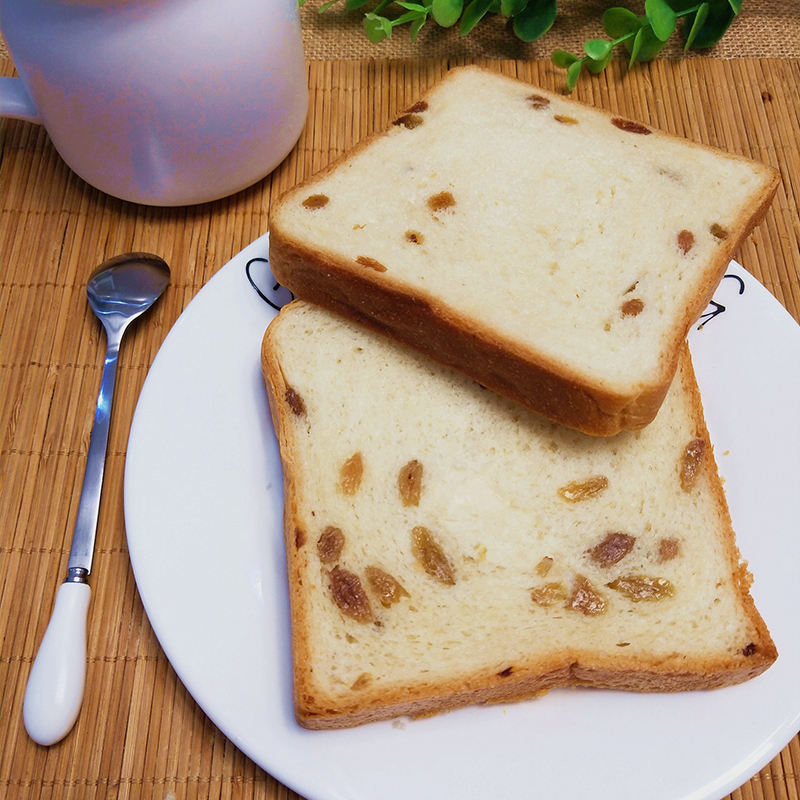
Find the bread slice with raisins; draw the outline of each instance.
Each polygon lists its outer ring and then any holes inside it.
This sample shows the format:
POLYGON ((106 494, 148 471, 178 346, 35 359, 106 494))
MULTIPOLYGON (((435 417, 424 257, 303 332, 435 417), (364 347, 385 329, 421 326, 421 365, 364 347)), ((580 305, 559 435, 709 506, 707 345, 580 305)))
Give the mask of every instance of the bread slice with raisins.
POLYGON ((365 139, 340 159, 281 197, 270 218, 270 263, 277 280, 296 294, 384 332, 553 420, 596 436, 643 428, 656 415, 675 370, 683 339, 715 290, 735 249, 764 214, 779 183, 774 168, 685 140, 478 67, 455 68, 383 132, 365 139))
POLYGON ((687 349, 683 348, 677 376, 655 421, 642 431, 595 438, 550 422, 409 348, 308 302, 296 301, 284 308, 265 332, 262 365, 282 462, 285 488, 284 525, 290 599, 295 711, 300 724, 310 728, 338 728, 405 715, 426 715, 469 704, 527 699, 555 687, 578 685, 650 692, 708 689, 742 682, 762 673, 776 660, 776 649, 749 593, 751 578, 737 549, 687 349))

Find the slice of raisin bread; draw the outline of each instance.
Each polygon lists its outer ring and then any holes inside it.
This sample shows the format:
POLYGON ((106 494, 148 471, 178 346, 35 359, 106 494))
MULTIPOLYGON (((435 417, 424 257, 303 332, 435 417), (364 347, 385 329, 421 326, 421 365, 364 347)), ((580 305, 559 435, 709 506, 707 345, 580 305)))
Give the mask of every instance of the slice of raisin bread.
POLYGON ((690 326, 706 306, 735 249, 768 208, 779 181, 774 168, 690 142, 475 66, 453 70, 390 126, 280 198, 270 218, 270 263, 277 280, 297 294, 388 334, 555 421, 597 436, 643 427, 655 416, 675 371, 680 347, 690 326))
POLYGON ((291 614, 295 709, 300 724, 312 728, 342 727, 403 715, 425 715, 466 704, 527 698, 557 686, 582 685, 645 691, 674 691, 717 687, 744 681, 766 671, 778 653, 748 591, 751 578, 739 557, 687 349, 660 414, 645 430, 608 438, 588 436, 551 422, 406 347, 308 302, 296 301, 283 309, 267 330, 262 347, 262 366, 284 471, 285 493, 284 521, 291 614))

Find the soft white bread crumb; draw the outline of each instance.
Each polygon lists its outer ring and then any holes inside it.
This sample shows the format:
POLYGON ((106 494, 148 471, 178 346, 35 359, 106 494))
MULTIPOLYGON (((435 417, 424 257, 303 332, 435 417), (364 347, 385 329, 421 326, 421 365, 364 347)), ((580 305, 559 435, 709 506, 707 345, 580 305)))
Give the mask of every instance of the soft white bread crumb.
POLYGON ((284 469, 286 542, 291 608, 296 713, 306 727, 338 727, 407 714, 426 714, 469 703, 529 697, 554 686, 581 684, 652 692, 707 688, 743 681, 765 670, 777 657, 774 645, 748 594, 750 578, 739 558, 686 347, 677 377, 656 420, 642 431, 622 433, 612 438, 590 437, 551 422, 407 348, 311 304, 298 301, 284 308, 267 330, 262 349, 262 363, 284 469), (414 554, 414 529, 427 528, 451 566, 451 582, 433 578, 414 554), (334 569, 356 576, 369 605, 359 621, 337 602, 332 583, 334 569), (395 579, 404 589, 386 609, 366 577, 374 566, 395 579), (629 599, 615 580, 652 578, 662 599, 629 599), (602 614, 573 596, 582 579, 598 594, 602 614), (326 530, 339 529, 339 547, 317 545, 326 530), (589 495, 592 485, 598 493, 572 503, 562 495, 566 487, 589 495), (703 451, 702 458, 686 460, 685 451, 692 442, 703 451), (411 462, 418 462, 417 478, 398 479, 411 462), (696 467, 694 482, 680 479, 684 465, 696 467))
POLYGON ((296 293, 391 335, 547 417, 590 434, 605 435, 645 426, 655 415, 676 368, 678 353, 690 325, 703 311, 737 246, 766 211, 779 181, 772 168, 639 125, 491 71, 472 67, 453 70, 384 133, 368 138, 336 162, 283 196, 270 215, 270 261, 276 279, 296 293))

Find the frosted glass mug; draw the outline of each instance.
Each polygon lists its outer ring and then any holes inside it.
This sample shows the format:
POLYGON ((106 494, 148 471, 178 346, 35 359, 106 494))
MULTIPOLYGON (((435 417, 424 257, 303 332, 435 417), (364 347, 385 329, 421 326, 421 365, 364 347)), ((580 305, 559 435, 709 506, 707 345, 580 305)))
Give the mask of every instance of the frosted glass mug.
POLYGON ((94 187, 121 199, 150 205, 169 206, 203 203, 233 194, 265 177, 285 158, 300 136, 308 110, 308 90, 297 0, 1 0, 0 25, 20 78, 3 78, 0 87, 0 114, 42 123, 58 152, 73 171, 94 187))

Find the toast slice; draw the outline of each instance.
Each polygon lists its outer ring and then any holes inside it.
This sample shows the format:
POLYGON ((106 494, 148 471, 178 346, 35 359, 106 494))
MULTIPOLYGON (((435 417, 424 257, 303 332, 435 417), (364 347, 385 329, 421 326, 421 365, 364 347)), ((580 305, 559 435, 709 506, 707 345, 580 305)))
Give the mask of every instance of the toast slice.
POLYGON ((608 438, 587 436, 551 422, 410 349, 310 303, 296 301, 285 307, 267 329, 262 346, 262 366, 284 471, 284 524, 290 598, 295 711, 300 724, 309 728, 338 728, 405 715, 426 715, 468 704, 526 699, 554 687, 580 685, 651 692, 705 689, 743 682, 765 671, 777 657, 775 645, 749 594, 751 579, 737 549, 687 349, 659 416, 644 430, 608 438))
POLYGON ((764 214, 778 186, 778 173, 772 167, 693 143, 475 66, 454 69, 383 132, 364 140, 342 158, 282 196, 270 217, 270 263, 277 280, 296 294, 384 332, 552 420, 595 436, 642 428, 654 418, 674 374, 685 334, 707 305, 735 249, 764 214))

